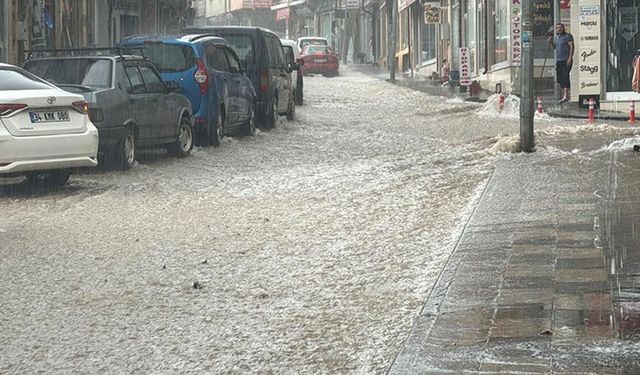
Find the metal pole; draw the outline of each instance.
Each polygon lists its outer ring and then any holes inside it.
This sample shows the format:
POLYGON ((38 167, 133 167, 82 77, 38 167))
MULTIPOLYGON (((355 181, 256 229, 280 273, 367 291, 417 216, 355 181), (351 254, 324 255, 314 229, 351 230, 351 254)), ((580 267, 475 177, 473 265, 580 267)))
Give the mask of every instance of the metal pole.
POLYGON ((389 34, 388 53, 388 65, 390 77, 389 79, 391 82, 395 82, 396 68, 396 60, 395 56, 396 48, 396 40, 397 18, 397 0, 387 0, 389 19, 389 29, 388 36, 389 34))
POLYGON ((522 0, 522 42, 521 83, 520 120, 520 145, 523 152, 530 152, 534 151, 534 126, 533 122, 534 106, 533 83, 534 67, 533 50, 533 27, 531 7, 531 0, 522 0))

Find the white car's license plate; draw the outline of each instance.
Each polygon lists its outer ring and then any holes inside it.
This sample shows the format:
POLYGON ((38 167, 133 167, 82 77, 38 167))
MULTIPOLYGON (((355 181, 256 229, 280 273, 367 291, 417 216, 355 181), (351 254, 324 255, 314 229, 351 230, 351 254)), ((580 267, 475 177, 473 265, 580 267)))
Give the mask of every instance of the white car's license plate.
POLYGON ((68 111, 51 111, 49 112, 40 111, 36 112, 29 112, 30 118, 32 123, 55 122, 66 122, 70 121, 68 111))

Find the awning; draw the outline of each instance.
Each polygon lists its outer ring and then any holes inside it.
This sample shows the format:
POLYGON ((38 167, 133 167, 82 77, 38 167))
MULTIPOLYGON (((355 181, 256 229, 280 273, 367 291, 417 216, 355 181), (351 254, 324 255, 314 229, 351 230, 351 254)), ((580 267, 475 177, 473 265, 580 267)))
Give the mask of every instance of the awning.
POLYGON ((281 3, 271 6, 271 10, 277 10, 287 8, 304 4, 307 0, 296 0, 288 2, 282 3, 281 3))

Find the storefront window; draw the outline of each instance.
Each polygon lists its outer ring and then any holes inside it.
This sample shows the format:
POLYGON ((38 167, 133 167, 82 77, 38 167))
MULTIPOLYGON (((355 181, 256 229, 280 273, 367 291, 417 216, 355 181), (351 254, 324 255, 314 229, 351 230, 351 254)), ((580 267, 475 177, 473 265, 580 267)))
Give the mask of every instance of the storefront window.
POLYGON ((420 63, 426 63, 436 58, 436 48, 438 42, 436 38, 436 24, 429 24, 423 23, 421 26, 421 50, 420 63))
POLYGON ((409 19, 408 15, 409 11, 408 8, 407 8, 400 13, 401 17, 401 49, 403 49, 407 48, 409 39, 409 19))
MULTIPOLYGON (((607 44, 606 73, 606 88, 608 92, 620 92, 631 91, 631 84, 633 73, 633 69, 632 64, 635 53, 640 47, 640 35, 632 30, 637 30, 638 17, 640 17, 640 8, 635 4, 636 0, 613 0, 607 2, 606 40, 607 44)), ((578 49, 576 55, 580 54, 578 49)))
POLYGON ((465 10, 464 16, 465 24, 465 44, 464 46, 469 48, 470 66, 471 72, 475 72, 475 65, 477 51, 476 46, 476 23, 475 0, 467 0, 465 10))
POLYGON ((554 17, 553 0, 533 0, 533 18, 534 48, 533 47, 534 54, 534 58, 553 58, 552 52, 549 48, 547 41, 547 36, 554 32, 554 24, 553 19, 554 17))
POLYGON ((494 41, 493 64, 498 64, 507 61, 509 46, 509 1, 507 0, 493 0, 494 6, 494 23, 493 28, 494 41))

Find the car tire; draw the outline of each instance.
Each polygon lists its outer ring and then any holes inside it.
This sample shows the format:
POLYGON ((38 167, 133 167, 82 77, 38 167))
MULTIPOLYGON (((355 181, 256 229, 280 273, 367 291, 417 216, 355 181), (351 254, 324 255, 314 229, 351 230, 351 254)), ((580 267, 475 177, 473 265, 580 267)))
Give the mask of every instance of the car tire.
POLYGON ((301 80, 298 83, 297 88, 295 92, 295 104, 299 106, 302 106, 303 104, 303 86, 301 80))
POLYGON ((179 158, 188 156, 190 154, 193 147, 194 138, 193 134, 193 130, 190 123, 188 119, 183 117, 181 120, 177 137, 176 141, 168 146, 168 150, 170 154, 179 158))
POLYGON ((214 125, 215 127, 211 132, 209 140, 209 144, 215 147, 219 147, 221 143, 224 136, 224 123, 225 119, 224 112, 224 107, 221 107, 217 112, 216 120, 214 125))
POLYGON ((130 169, 134 165, 136 158, 136 140, 134 132, 131 127, 126 127, 123 132, 122 137, 118 145, 115 157, 115 161, 117 168, 122 170, 126 170, 130 169))
POLYGON ((255 106, 252 104, 250 108, 250 112, 248 120, 244 123, 242 129, 241 134, 244 136, 254 136, 256 131, 256 123, 255 106))
POLYGON ((296 107, 295 100, 292 96, 289 101, 289 105, 288 110, 286 116, 288 121, 294 121, 295 119, 295 113, 296 107))
POLYGON ((39 187, 56 187, 64 185, 69 179, 72 173, 68 170, 63 169, 61 170, 55 170, 38 172, 30 173, 26 175, 27 183, 32 186, 39 187))
POLYGON ((275 128, 278 120, 277 105, 276 105, 278 98, 274 96, 271 101, 269 105, 268 109, 264 116, 263 127, 268 130, 275 128))

